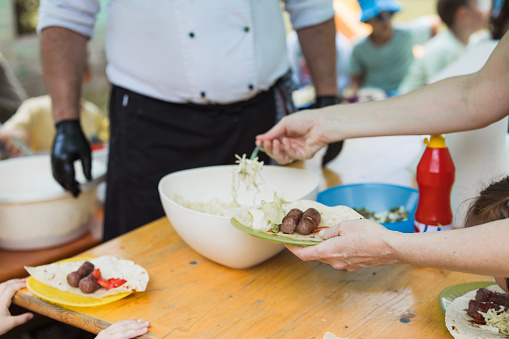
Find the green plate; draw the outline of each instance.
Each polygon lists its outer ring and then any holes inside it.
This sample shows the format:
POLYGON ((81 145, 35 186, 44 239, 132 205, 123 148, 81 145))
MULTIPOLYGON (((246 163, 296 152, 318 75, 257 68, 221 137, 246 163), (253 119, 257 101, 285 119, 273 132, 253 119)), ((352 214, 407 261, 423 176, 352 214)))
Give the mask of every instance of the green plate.
POLYGON ((258 238, 276 243, 283 243, 296 245, 303 246, 311 246, 320 243, 320 241, 316 241, 295 239, 275 234, 268 233, 258 230, 252 228, 244 225, 238 221, 234 218, 231 218, 231 224, 236 228, 240 230, 258 238))
POLYGON ((478 281, 476 282, 470 282, 453 285, 446 288, 439 294, 438 299, 439 305, 442 312, 444 315, 446 309, 456 298, 461 296, 471 291, 497 284, 495 281, 478 281))

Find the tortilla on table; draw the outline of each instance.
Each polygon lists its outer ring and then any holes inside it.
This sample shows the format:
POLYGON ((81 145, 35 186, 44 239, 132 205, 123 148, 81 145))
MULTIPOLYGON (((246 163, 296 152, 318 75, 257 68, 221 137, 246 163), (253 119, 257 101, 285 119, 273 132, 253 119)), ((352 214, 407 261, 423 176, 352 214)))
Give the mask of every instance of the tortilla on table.
POLYGON ((35 279, 44 284, 62 291, 76 294, 87 297, 98 298, 128 292, 141 292, 145 290, 149 280, 148 272, 142 267, 129 260, 119 259, 113 256, 108 255, 87 260, 57 262, 57 263, 33 267, 24 266, 28 273, 35 279), (77 271, 85 261, 92 263, 96 268, 100 269, 103 279, 119 278, 126 280, 124 284, 116 288, 109 289, 101 288, 90 294, 83 293, 79 288, 70 286, 67 281, 67 275, 72 272, 77 271))
MULTIPOLYGON (((289 211, 295 208, 300 209, 303 213, 309 208, 314 208, 320 213, 321 217, 318 227, 331 227, 347 220, 365 219, 363 216, 351 208, 342 205, 330 207, 311 200, 300 200, 295 202, 282 204, 282 208, 286 217, 289 211)), ((252 207, 246 207, 244 208, 239 208, 233 211, 233 216, 237 221, 246 226, 254 228, 253 223, 252 207)), ((320 242, 323 241, 317 233, 306 235, 302 235, 296 232, 289 234, 281 232, 275 233, 263 230, 264 231, 269 234, 277 234, 277 235, 299 240, 304 240, 320 242)))
MULTIPOLYGON (((457 298, 447 307, 445 317, 446 326, 453 337, 459 339, 475 339, 473 338, 482 339, 509 338, 509 335, 496 333, 490 331, 482 328, 482 324, 478 324, 472 321, 472 317, 469 316, 466 311, 468 309, 469 301, 475 299, 477 289, 457 298)), ((506 293, 498 285, 493 285, 486 288, 497 292, 506 293)))

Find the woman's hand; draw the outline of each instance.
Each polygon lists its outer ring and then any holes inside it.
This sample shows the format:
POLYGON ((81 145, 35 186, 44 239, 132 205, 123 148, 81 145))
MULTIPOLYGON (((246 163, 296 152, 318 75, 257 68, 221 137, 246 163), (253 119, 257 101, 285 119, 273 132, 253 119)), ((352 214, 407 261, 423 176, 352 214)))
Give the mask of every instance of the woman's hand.
POLYGON ((0 335, 7 333, 9 331, 15 327, 23 324, 33 318, 33 313, 26 313, 19 315, 13 316, 10 314, 9 307, 11 304, 12 299, 16 292, 20 289, 26 287, 26 279, 14 279, 6 281, 0 284, 0 335))
POLYGON ((146 334, 150 325, 150 322, 143 322, 140 320, 122 320, 124 321, 119 321, 111 325, 107 328, 102 331, 97 335, 95 339, 123 339, 134 338, 146 334))
POLYGON ((328 122, 324 115, 318 110, 305 110, 285 117, 269 131, 256 137, 256 144, 263 146, 263 151, 276 160, 279 164, 286 164, 296 160, 311 158, 318 150, 330 142, 326 134, 326 127, 328 122))
POLYGON ((303 247, 292 245, 285 245, 288 249, 301 259, 305 261, 316 260, 329 264, 336 269, 345 269, 349 271, 354 271, 363 267, 374 267, 400 263, 391 244, 391 239, 400 235, 400 233, 387 230, 385 227, 373 221, 363 219, 355 220, 345 221, 335 226, 320 232, 323 242, 315 246, 303 247))

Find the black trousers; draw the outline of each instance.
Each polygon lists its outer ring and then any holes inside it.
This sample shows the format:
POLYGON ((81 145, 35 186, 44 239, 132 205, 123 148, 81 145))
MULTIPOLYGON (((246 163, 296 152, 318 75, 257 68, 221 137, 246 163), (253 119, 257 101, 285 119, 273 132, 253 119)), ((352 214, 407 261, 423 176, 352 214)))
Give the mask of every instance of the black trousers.
MULTIPOLYGON (((183 169, 215 165, 234 164, 236 159, 234 155, 250 154, 254 148, 255 136, 268 130, 274 125, 276 117, 273 89, 262 93, 249 100, 232 104, 224 105, 175 104, 147 97, 117 86, 113 86, 110 99, 110 137, 105 210, 104 242, 163 216, 164 212, 161 204, 157 187, 160 179, 166 174, 183 169)), ((259 153, 260 158, 267 163, 269 159, 265 154, 259 153)))

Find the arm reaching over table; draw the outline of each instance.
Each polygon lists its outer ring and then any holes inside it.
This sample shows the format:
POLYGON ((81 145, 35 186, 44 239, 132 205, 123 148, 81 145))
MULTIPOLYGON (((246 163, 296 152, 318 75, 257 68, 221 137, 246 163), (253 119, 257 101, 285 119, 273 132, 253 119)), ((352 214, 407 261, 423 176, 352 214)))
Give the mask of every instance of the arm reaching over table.
POLYGON ((388 230, 381 225, 369 220, 363 220, 345 221, 318 234, 325 240, 314 246, 304 247, 284 245, 303 261, 316 260, 329 264, 337 269, 344 269, 352 271, 365 267, 376 267, 391 264, 405 264, 449 270, 475 274, 503 277, 509 276, 509 264, 506 259, 509 255, 509 249, 506 245, 509 237, 509 219, 493 222, 470 228, 447 231, 424 233, 401 233, 388 230))
POLYGON ((327 143, 351 138, 377 136, 398 135, 438 134, 463 131, 484 127, 505 117, 509 111, 509 60, 509 37, 506 33, 483 68, 475 73, 446 79, 407 94, 394 97, 384 100, 364 103, 336 105, 314 110, 305 110, 286 117, 264 134, 256 136, 256 145, 262 145, 264 151, 280 163, 288 163, 294 160, 309 158, 327 143))

